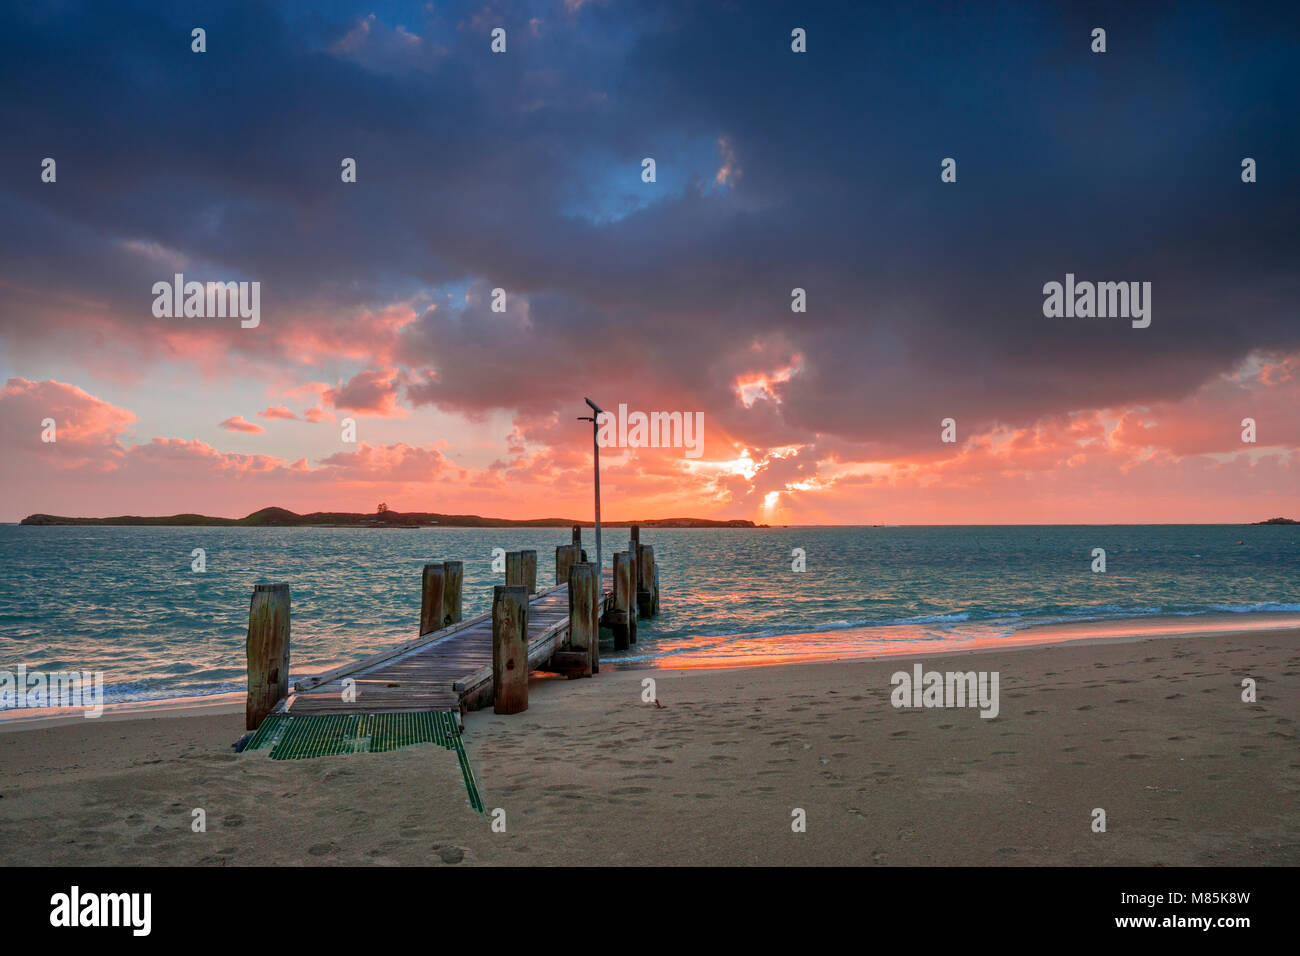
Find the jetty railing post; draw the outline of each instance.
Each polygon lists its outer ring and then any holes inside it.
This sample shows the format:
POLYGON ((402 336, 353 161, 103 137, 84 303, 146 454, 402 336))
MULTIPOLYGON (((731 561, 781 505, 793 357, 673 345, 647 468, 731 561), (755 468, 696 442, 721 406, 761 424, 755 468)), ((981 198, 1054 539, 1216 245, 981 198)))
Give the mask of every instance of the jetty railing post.
POLYGON ((513 714, 525 711, 528 706, 528 687, 527 624, 529 595, 525 586, 498 586, 494 587, 492 618, 492 634, 494 698, 494 712, 498 714, 513 714))
POLYGON ((637 601, 638 617, 650 618, 655 612, 655 569, 653 547, 649 545, 640 545, 637 554, 637 601))
POLYGON ((444 626, 448 626, 462 621, 463 561, 446 561, 443 563, 445 584, 444 591, 444 626))
POLYGON ((577 563, 579 559, 579 550, 573 545, 562 545, 556 547, 556 569, 555 584, 559 585, 568 583, 568 574, 570 566, 577 563))
POLYGON ((419 631, 420 636, 439 630, 444 626, 445 612, 445 568, 443 564, 426 564, 423 568, 421 609, 419 631))
POLYGON ((521 550, 523 584, 528 588, 528 593, 531 595, 537 592, 537 550, 521 550))
POLYGON ((632 560, 630 552, 616 552, 613 556, 614 600, 614 609, 610 619, 610 626, 613 633, 615 650, 628 650, 630 638, 631 614, 635 613, 632 568, 632 560))
POLYGON ((246 711, 246 730, 255 730, 280 701, 287 698, 290 657, 290 612, 291 606, 289 584, 256 584, 251 599, 246 645, 248 680, 246 711))
POLYGON ((505 586, 523 586, 525 582, 523 578, 523 552, 507 552, 505 558, 505 586))
POLYGON ((600 604, 597 595, 597 575, 595 565, 588 563, 574 563, 569 570, 569 586, 570 644, 572 648, 586 653, 586 662, 578 676, 590 677, 593 672, 593 665, 598 661, 600 604))

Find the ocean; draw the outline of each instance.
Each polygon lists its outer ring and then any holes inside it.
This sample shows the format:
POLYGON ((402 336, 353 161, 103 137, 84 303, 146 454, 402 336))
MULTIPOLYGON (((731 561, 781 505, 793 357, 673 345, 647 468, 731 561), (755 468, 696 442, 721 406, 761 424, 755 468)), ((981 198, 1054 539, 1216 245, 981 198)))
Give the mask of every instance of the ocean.
MULTIPOLYGON (((602 660, 617 666, 708 666, 822 659, 1024 641, 1026 629, 1040 624, 1167 620, 1230 615, 1244 623, 1277 620, 1300 613, 1300 526, 1158 526, 804 527, 757 529, 643 529, 641 541, 654 545, 662 590, 662 614, 640 626, 639 643, 628 653, 603 652, 602 660), (1106 572, 1094 573, 1094 548, 1105 549, 1106 572), (802 549, 806 571, 792 571, 795 549, 802 549)), ((539 584, 553 581, 554 547, 569 540, 569 529, 419 529, 44 527, 0 526, 0 669, 103 671, 106 702, 205 696, 244 690, 244 643, 250 592, 257 581, 285 581, 292 587, 292 676, 318 671, 416 637, 423 563, 463 560, 465 615, 488 609, 492 585, 504 582, 491 568, 493 549, 535 548, 539 555, 539 584), (206 572, 192 571, 192 551, 205 551, 206 572)), ((627 544, 626 528, 604 532, 604 558, 627 544)), ((584 544, 594 560, 593 531, 584 528, 584 544)))

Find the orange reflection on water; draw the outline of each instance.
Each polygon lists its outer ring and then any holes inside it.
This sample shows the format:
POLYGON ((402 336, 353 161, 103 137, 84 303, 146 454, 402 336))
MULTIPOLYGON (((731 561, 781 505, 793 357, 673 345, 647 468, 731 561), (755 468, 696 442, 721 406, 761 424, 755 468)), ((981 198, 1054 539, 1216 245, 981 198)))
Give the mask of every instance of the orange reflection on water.
POLYGON ((863 628, 766 636, 700 637, 661 642, 653 648, 659 655, 635 663, 658 668, 687 670, 749 667, 927 654, 945 654, 1082 641, 1121 640, 1300 628, 1300 616, 1289 614, 1252 614, 1244 621, 1241 615, 1226 614, 1213 616, 1132 618, 1097 621, 1038 625, 1010 633, 983 633, 971 630, 937 633, 918 626, 863 628))

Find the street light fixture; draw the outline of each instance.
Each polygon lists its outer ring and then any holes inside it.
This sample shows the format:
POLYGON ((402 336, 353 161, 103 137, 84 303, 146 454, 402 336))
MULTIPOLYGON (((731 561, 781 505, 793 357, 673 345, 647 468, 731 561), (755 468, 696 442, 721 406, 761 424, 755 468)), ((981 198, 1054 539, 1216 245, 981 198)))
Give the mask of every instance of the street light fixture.
POLYGON ((603 572, 601 545, 600 479, 599 474, 599 447, 597 437, 599 416, 605 414, 603 410, 588 398, 583 398, 594 414, 590 416, 580 416, 578 420, 591 421, 593 425, 594 483, 595 517, 595 539, 597 574, 597 588, 599 593, 603 586, 602 582, 603 572))

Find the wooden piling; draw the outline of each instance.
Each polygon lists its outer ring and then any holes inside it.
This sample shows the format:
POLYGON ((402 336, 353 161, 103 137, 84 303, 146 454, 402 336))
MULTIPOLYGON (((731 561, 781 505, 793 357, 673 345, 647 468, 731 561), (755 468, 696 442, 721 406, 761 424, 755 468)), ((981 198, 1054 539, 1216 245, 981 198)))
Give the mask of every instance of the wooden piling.
POLYGON ((520 550, 515 552, 507 552, 505 558, 505 586, 524 586, 524 576, 523 554, 520 550))
POLYGON ((528 589, 529 596, 537 592, 537 550, 521 550, 523 583, 528 589))
POLYGON ((280 701, 287 697, 290 659, 290 592, 288 584, 256 584, 251 599, 246 645, 248 681, 246 709, 246 730, 255 730, 280 701))
POLYGON ((559 585, 567 583, 570 565, 578 563, 579 549, 573 545, 562 545, 556 547, 556 569, 555 584, 559 585))
POLYGON ((640 545, 637 554, 637 604, 638 616, 642 618, 649 618, 656 612, 655 591, 655 584, 656 580, 653 547, 649 545, 640 545))
POLYGON ((639 547, 639 525, 630 525, 629 545, 628 549, 635 557, 639 547))
POLYGON ((444 569, 444 627, 462 621, 463 561, 444 561, 443 565, 444 569))
POLYGON ((614 599, 614 608, 610 615, 610 628, 613 633, 615 650, 625 650, 629 648, 630 638, 631 614, 635 613, 635 604, 631 552, 616 552, 613 557, 614 599))
POLYGON ((444 628, 446 583, 445 568, 443 564, 426 564, 423 568, 421 609, 419 631, 421 636, 444 628))
POLYGON ((529 595, 526 587, 519 585, 494 587, 492 618, 492 634, 494 701, 494 712, 498 714, 513 714, 525 711, 528 706, 528 689, 527 624, 529 595))
POLYGON ((585 665, 570 676, 591 677, 594 665, 598 660, 600 602, 598 596, 598 578, 595 566, 589 563, 575 563, 569 569, 569 580, 570 645, 572 649, 584 653, 585 665))
POLYGON ((572 544, 581 550, 581 526, 575 524, 572 528, 572 544))
POLYGON ((637 641, 637 634, 639 615, 636 597, 636 591, 638 576, 639 559, 636 550, 629 550, 627 554, 630 567, 628 573, 631 584, 630 590, 631 598, 627 612, 628 622, 628 632, 629 642, 634 645, 637 641))

